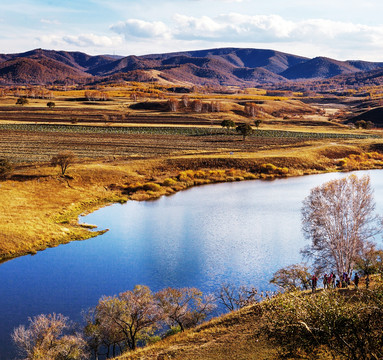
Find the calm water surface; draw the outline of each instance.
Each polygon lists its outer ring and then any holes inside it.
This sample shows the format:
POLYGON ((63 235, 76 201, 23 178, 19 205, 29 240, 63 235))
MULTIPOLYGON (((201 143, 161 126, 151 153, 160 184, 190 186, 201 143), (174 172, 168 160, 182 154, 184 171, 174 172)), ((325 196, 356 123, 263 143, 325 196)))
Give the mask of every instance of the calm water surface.
MULTIPOLYGON (((109 232, 97 238, 65 245, 43 251, 34 256, 23 256, 0 265, 0 360, 12 359, 14 354, 10 336, 12 329, 22 323, 27 324, 27 318, 42 313, 62 313, 74 320, 80 320, 81 310, 95 305, 102 295, 113 295, 132 288, 137 284, 147 285, 154 291, 167 287, 197 287, 206 292, 213 292, 223 283, 234 283, 254 286, 261 290, 271 289, 268 281, 276 270, 287 265, 301 261, 299 251, 306 243, 301 233, 300 212, 302 200, 308 195, 311 188, 331 179, 344 177, 345 173, 320 175, 277 180, 270 182, 256 181, 218 184, 198 187, 150 202, 129 202, 124 205, 117 204, 99 210, 85 217, 81 221, 98 225, 101 229, 110 228, 109 232)), ((379 171, 370 171, 378 212, 383 214, 383 173, 379 171)))

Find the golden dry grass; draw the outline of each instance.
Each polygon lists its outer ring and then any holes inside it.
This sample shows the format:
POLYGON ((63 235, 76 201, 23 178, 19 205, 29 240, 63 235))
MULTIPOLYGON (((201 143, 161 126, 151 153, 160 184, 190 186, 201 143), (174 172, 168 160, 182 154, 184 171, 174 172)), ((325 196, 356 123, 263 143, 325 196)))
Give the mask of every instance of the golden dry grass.
POLYGON ((270 346, 265 339, 256 335, 256 330, 259 319, 257 312, 257 304, 240 310, 214 319, 193 329, 175 335, 167 338, 153 345, 117 357, 116 360, 148 360, 161 359, 184 360, 220 360, 224 359, 239 360, 270 360, 276 358, 276 349, 270 346))
POLYGON ((299 145, 262 150, 255 152, 239 152, 234 155, 219 152, 207 154, 182 154, 182 149, 176 154, 149 159, 101 160, 96 162, 82 161, 69 168, 65 177, 59 175, 59 169, 40 164, 16 167, 12 177, 0 183, 0 258, 4 259, 36 251, 70 241, 87 238, 96 234, 78 225, 77 218, 83 211, 91 211, 112 202, 129 200, 147 200, 170 194, 197 185, 228 181, 238 181, 246 179, 271 179, 282 176, 292 176, 340 170, 346 161, 349 171, 360 166, 371 168, 383 166, 382 156, 356 156, 352 154, 361 154, 363 147, 368 148, 377 140, 359 140, 359 144, 322 142, 309 142, 299 145))
MULTIPOLYGON (((282 349, 267 340, 260 330, 267 315, 261 302, 212 319, 195 328, 165 338, 156 343, 116 357, 115 360, 162 360, 166 359, 179 360, 219 360, 223 359, 238 360, 271 360, 283 358, 292 359, 288 357, 280 357, 282 349)), ((328 360, 341 358, 330 355, 326 346, 322 346, 314 356, 310 354, 302 354, 301 359, 319 359, 328 360)), ((347 288, 335 289, 339 294, 346 297, 352 298, 361 290, 356 290, 353 284, 347 288)), ((371 275, 370 289, 379 286, 382 282, 381 275, 371 275)), ((312 296, 311 290, 306 290, 295 295, 304 297, 312 296)), ((363 277, 359 284, 359 289, 365 289, 365 278, 363 277)), ((320 288, 316 292, 328 291, 320 288)), ((278 296, 285 296, 285 293, 278 296)))

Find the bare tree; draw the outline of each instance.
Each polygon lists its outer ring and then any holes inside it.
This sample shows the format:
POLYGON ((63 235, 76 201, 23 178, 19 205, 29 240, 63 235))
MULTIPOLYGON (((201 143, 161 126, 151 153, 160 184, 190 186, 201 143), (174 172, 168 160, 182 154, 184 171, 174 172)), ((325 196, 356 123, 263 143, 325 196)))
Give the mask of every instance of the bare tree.
POLYGON ((132 351, 136 348, 138 340, 143 339, 157 328, 159 320, 162 319, 162 313, 152 293, 148 287, 137 285, 132 291, 128 291, 121 293, 117 296, 101 298, 96 308, 97 318, 104 330, 110 328, 114 332, 118 329, 123 336, 123 340, 132 351))
POLYGON ((197 99, 192 102, 192 110, 198 113, 202 112, 203 106, 203 102, 199 99, 197 99))
POLYGON ((123 347, 125 336, 117 322, 113 320, 113 318, 104 316, 105 314, 98 306, 89 310, 84 317, 86 324, 84 331, 88 345, 95 359, 97 360, 100 355, 108 358, 111 356, 115 357, 117 354, 117 349, 121 353, 123 347))
POLYGON ((183 105, 186 109, 189 106, 190 100, 189 96, 185 95, 183 95, 182 98, 183 105))
POLYGON ((253 118, 257 115, 258 111, 258 106, 254 103, 247 103, 245 106, 245 111, 247 115, 253 117, 253 118))
POLYGON ((202 292, 195 288, 184 288, 178 289, 170 288, 166 288, 155 295, 165 316, 165 321, 170 325, 178 325, 182 331, 188 328, 195 326, 209 315, 215 308, 214 300, 211 295, 203 296, 202 292))
POLYGON ((303 231, 306 238, 311 240, 311 244, 301 252, 306 256, 312 259, 317 269, 322 270, 335 268, 340 276, 344 272, 350 273, 354 265, 355 260, 369 242, 381 229, 381 219, 374 213, 375 207, 369 176, 358 177, 353 175, 337 180, 330 181, 311 190, 310 195, 303 201, 302 213, 303 231))
POLYGON ((262 297, 255 288, 249 288, 245 286, 238 286, 231 284, 222 284, 218 292, 217 298, 220 303, 230 311, 234 311, 257 302, 259 302, 262 297))
POLYGON ((178 110, 179 102, 176 98, 171 98, 168 100, 168 104, 169 108, 172 112, 176 112, 178 110))
POLYGON ((281 269, 273 274, 273 278, 269 282, 277 285, 286 290, 294 290, 300 287, 307 289, 311 276, 307 266, 302 264, 294 264, 281 269))
POLYGON ((25 360, 45 359, 60 360, 78 360, 87 358, 86 343, 79 333, 65 334, 63 333, 71 329, 71 325, 69 319, 61 314, 53 314, 46 315, 42 314, 29 319, 30 324, 27 329, 24 325, 15 328, 12 334, 12 338, 21 354, 25 360))
POLYGON ((68 167, 73 164, 76 158, 75 154, 71 151, 63 151, 52 157, 51 162, 51 166, 59 166, 61 169, 61 174, 64 175, 68 167))

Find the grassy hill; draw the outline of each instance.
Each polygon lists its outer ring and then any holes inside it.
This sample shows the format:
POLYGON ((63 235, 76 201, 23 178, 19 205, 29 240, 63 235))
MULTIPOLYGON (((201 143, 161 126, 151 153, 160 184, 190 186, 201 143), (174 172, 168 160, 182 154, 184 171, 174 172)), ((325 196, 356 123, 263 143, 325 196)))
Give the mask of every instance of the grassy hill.
POLYGON ((346 289, 326 290, 319 289, 314 295, 310 291, 285 293, 214 319, 195 328, 166 338, 152 345, 118 356, 116 360, 172 359, 177 360, 204 360, 237 359, 272 360, 281 358, 288 359, 296 358, 303 359, 380 359, 383 354, 383 337, 381 330, 383 319, 383 309, 381 280, 380 276, 376 276, 371 290, 365 290, 365 283, 360 284, 360 290, 356 290, 353 285, 346 289))

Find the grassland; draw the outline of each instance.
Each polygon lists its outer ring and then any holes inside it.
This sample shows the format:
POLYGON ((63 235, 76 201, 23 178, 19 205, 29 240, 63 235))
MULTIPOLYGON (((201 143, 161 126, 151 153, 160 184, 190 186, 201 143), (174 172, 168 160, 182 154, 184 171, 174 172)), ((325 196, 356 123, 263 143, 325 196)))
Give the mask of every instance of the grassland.
POLYGON ((267 360, 276 359, 278 349, 274 348, 268 343, 266 339, 259 335, 256 330, 260 322, 260 318, 259 305, 255 305, 244 308, 240 310, 214 319, 191 330, 168 337, 161 341, 155 344, 115 358, 118 360, 141 360, 158 359, 191 360, 219 360, 226 359, 267 360))

